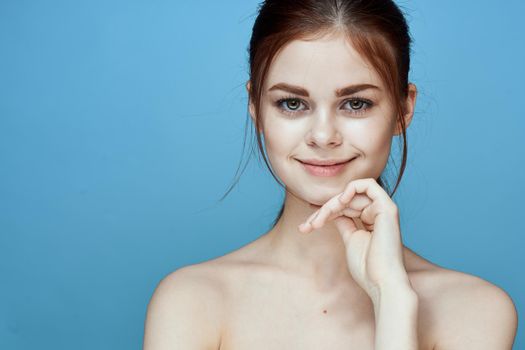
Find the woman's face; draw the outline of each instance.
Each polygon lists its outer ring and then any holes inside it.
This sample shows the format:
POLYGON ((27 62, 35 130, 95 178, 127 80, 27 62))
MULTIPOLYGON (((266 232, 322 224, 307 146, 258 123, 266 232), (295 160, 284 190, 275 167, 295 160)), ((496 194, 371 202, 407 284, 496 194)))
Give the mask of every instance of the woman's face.
MULTIPOLYGON (((291 41, 276 57, 270 68, 263 90, 261 112, 265 145, 268 158, 275 173, 292 193, 310 203, 321 205, 344 189, 347 183, 358 178, 378 178, 386 166, 396 125, 394 108, 378 75, 341 35, 324 37, 313 41, 291 41), (329 176, 319 176, 308 171, 301 160, 350 160, 337 174, 329 176)), ((254 112, 252 104, 249 108, 253 118, 254 112)))

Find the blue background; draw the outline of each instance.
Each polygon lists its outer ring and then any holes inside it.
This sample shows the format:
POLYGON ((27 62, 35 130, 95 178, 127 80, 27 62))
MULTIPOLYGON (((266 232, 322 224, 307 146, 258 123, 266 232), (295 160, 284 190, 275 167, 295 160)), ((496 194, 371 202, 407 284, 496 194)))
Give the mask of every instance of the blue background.
MULTIPOLYGON (((246 120, 247 48, 258 0, 188 2, 176 1, 0 1, 0 349, 141 349, 146 306, 159 279, 177 268, 221 256, 253 240, 268 229, 283 200, 282 190, 253 156, 238 185, 222 203, 217 202, 231 182, 240 161, 246 120)), ((523 10, 524 2, 507 0, 503 6, 487 1, 399 1, 406 11, 414 40, 411 79, 420 88, 415 117, 408 131, 409 163, 395 199, 400 209, 404 244, 436 264, 482 277, 508 291, 517 306, 520 320, 525 310, 523 200, 525 193, 525 150, 523 10)), ((524 348, 523 325, 519 327, 515 349, 524 348)))

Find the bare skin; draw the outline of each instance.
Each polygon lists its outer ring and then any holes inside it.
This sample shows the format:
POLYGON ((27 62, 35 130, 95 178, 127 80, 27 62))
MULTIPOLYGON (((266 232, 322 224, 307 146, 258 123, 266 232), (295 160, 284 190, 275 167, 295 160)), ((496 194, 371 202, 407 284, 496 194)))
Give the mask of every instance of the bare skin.
MULTIPOLYGON (((370 297, 358 286, 348 273, 348 278, 319 280, 273 262, 276 254, 272 251, 271 232, 233 253, 209 262, 211 270, 221 271, 220 278, 225 282, 226 302, 224 325, 220 349, 316 349, 374 349, 374 330, 375 326, 373 305, 370 297)), ((411 273, 411 280, 415 285, 419 284, 423 270, 433 269, 433 265, 406 249, 405 254, 411 273)), ((421 349, 432 349, 428 331, 422 330, 421 349)))
MULTIPOLYGON (((417 337, 409 348, 445 350, 463 349, 492 350, 510 349, 516 330, 517 316, 512 300, 502 289, 478 277, 443 268, 419 256, 400 243, 398 223, 392 221, 379 236, 377 230, 370 234, 382 239, 380 252, 370 262, 380 262, 377 276, 395 275, 393 280, 406 281, 407 288, 398 288, 396 283, 382 299, 383 311, 379 313, 378 299, 362 280, 371 276, 354 276, 348 261, 348 246, 344 244, 337 218, 327 218, 322 226, 309 233, 301 232, 297 228, 318 210, 322 210, 354 180, 379 177, 386 165, 392 137, 400 132, 394 113, 394 108, 378 75, 342 36, 335 35, 311 41, 293 41, 285 47, 272 64, 263 91, 262 111, 265 145, 272 168, 287 187, 284 213, 274 228, 246 246, 218 258, 179 269, 162 280, 148 306, 144 344, 144 350, 181 349, 218 349, 225 350, 248 349, 409 349, 400 344, 409 337, 417 337), (313 176, 304 170, 297 158, 352 159, 340 175, 324 178, 313 176), (348 105, 349 96, 335 97, 334 92, 348 85, 366 84, 376 86, 351 94, 355 103, 348 105), (295 94, 293 99, 275 86, 281 82, 306 89, 309 96, 295 94), (390 271, 382 259, 393 255, 396 268, 390 271), (417 296, 417 310, 405 298, 411 291, 417 296), (356 102, 358 97, 374 102, 367 108, 356 102)), ((405 124, 409 125, 413 115, 416 95, 415 85, 409 84, 405 124)), ((382 209, 396 205, 383 193, 382 209)), ((249 114, 256 118, 251 102, 249 114)), ((362 218, 364 211, 355 213, 362 218)))
MULTIPOLYGON (((200 328, 198 349, 218 349, 222 350, 255 349, 374 349, 374 314, 371 299, 363 292, 355 289, 350 278, 345 282, 341 281, 336 284, 320 284, 309 276, 298 273, 273 262, 274 255, 271 249, 271 234, 269 233, 245 246, 224 256, 178 269, 166 277, 157 288, 157 301, 150 302, 148 315, 151 319, 156 302, 165 310, 173 310, 173 316, 180 308, 175 298, 177 294, 169 291, 185 285, 189 303, 185 324, 193 324, 184 332, 190 332, 193 327, 200 328), (192 313, 196 323, 190 323, 192 313)), ((479 277, 444 268, 432 263, 405 247, 404 257, 411 284, 419 296, 418 334, 420 350, 485 349, 510 349, 516 333, 515 307, 505 292, 498 287, 479 277), (481 340, 476 340, 477 332, 483 322, 488 322, 489 333, 482 335, 481 340), (447 344, 456 341, 457 346, 447 344)), ((167 336, 163 338, 150 336, 146 325, 145 350, 177 348, 178 339, 167 336)), ((151 334, 156 333, 154 321, 148 321, 151 334)), ((174 322, 174 327, 181 325, 174 322)))

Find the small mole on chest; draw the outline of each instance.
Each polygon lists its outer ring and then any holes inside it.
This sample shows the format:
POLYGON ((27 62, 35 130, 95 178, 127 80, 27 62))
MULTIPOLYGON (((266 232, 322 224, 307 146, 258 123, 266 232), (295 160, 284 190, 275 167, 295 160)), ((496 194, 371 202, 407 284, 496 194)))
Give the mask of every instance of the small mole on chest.
POLYGON ((324 312, 326 315, 327 311, 328 310, 323 310, 323 314, 324 312))

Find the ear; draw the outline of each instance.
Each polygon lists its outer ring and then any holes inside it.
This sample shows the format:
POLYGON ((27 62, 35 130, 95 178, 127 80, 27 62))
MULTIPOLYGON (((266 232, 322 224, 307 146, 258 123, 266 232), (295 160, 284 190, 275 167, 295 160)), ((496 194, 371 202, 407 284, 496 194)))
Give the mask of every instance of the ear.
POLYGON ((249 79, 246 84, 246 87, 249 99, 249 110, 250 116, 252 120, 254 123, 254 125, 256 121, 255 118, 255 107, 251 98, 250 99, 251 86, 251 82, 249 79))
MULTIPOLYGON (((405 128, 408 128, 412 120, 415 109, 415 105, 417 96, 417 88, 415 84, 409 82, 408 86, 408 90, 406 102, 406 112, 404 116, 403 116, 405 124, 405 128)), ((396 128, 395 126, 394 136, 400 135, 402 133, 402 129, 400 123, 396 121, 396 128)))

